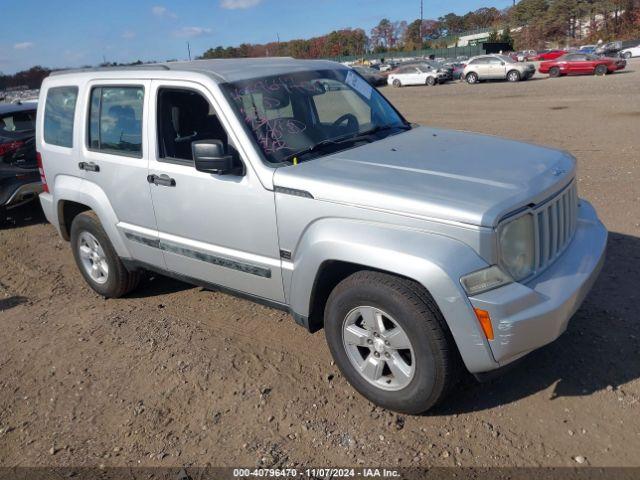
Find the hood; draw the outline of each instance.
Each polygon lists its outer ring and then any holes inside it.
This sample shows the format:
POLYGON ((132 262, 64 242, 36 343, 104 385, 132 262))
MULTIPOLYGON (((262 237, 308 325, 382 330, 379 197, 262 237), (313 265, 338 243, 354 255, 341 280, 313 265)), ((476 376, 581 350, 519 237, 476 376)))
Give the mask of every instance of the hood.
POLYGON ((409 131, 388 137, 382 140, 292 166, 278 168, 274 175, 274 184, 279 187, 308 191, 315 199, 347 204, 405 215, 451 221, 474 225, 492 227, 505 215, 526 205, 542 202, 569 183, 575 175, 575 160, 566 152, 491 136, 423 127, 417 127, 409 131))

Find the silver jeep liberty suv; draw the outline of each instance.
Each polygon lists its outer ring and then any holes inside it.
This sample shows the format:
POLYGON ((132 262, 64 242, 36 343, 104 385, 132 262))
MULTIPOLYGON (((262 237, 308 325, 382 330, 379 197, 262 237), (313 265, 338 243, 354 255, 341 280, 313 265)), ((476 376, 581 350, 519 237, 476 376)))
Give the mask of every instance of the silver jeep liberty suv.
POLYGON ((79 269, 91 288, 106 297, 120 297, 136 287, 143 271, 153 270, 198 285, 227 290, 290 311, 296 322, 312 331, 323 330, 338 367, 354 388, 374 403, 393 410, 412 413, 424 412, 440 401, 465 369, 481 378, 558 338, 592 286, 603 262, 607 233, 591 205, 577 196, 575 159, 568 153, 489 136, 442 130, 408 123, 386 99, 353 70, 333 62, 266 58, 167 63, 140 67, 60 72, 44 80, 37 120, 37 146, 44 192, 39 196, 47 218, 69 242, 79 269))

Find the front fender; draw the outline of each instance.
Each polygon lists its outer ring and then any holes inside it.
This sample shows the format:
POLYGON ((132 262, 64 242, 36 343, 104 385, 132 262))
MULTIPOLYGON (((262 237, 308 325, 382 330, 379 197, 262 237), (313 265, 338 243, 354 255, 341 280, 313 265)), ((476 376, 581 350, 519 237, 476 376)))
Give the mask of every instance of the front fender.
POLYGON ((461 276, 488 266, 470 247, 454 239, 413 229, 345 219, 323 219, 315 222, 306 230, 295 250, 289 300, 293 313, 306 317, 310 314, 312 293, 317 275, 323 263, 330 261, 342 261, 403 276, 420 283, 431 293, 450 329, 465 364, 470 371, 487 371, 497 367, 486 339, 475 316, 471 305, 459 281, 461 276))
POLYGON ((62 211, 62 201, 73 201, 87 206, 95 212, 118 255, 123 258, 131 258, 131 255, 122 238, 117 228, 118 219, 114 210, 105 192, 96 184, 77 177, 62 175, 58 175, 55 180, 54 188, 53 186, 55 211, 57 216, 57 223, 61 229, 62 211))

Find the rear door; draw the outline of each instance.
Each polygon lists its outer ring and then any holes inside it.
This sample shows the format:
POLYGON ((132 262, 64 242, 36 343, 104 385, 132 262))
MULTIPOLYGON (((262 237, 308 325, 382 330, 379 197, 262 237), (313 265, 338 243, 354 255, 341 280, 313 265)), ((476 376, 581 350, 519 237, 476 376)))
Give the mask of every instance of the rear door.
POLYGON ((489 61, 487 57, 483 57, 475 60, 472 63, 473 69, 478 75, 480 79, 486 79, 490 78, 490 74, 489 61))
POLYGON ((164 257, 157 247, 158 234, 149 185, 147 181, 149 154, 148 144, 142 134, 149 121, 148 108, 148 94, 151 84, 149 80, 129 80, 97 80, 89 83, 83 96, 87 114, 83 129, 83 152, 80 164, 84 169, 86 181, 96 184, 106 195, 105 201, 109 201, 118 219, 117 227, 134 259, 158 267, 164 267, 164 257), (141 242, 140 238, 150 240, 141 242))

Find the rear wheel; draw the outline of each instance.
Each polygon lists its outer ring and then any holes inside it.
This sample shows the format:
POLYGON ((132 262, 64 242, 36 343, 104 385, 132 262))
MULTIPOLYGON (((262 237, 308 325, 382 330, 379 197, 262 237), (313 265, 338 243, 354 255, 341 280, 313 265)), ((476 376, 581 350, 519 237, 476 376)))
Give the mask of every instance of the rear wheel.
POLYGON ((393 86, 397 88, 400 88, 402 85, 401 81, 399 79, 395 79, 394 81, 393 79, 393 86))
POLYGON ((436 81, 435 77, 429 76, 431 77, 427 77, 426 81, 426 85, 431 86, 435 86, 437 82, 436 81))
POLYGON ((511 82, 517 82, 521 80, 521 76, 519 72, 516 70, 512 70, 507 73, 507 80, 511 82))
POLYGON ((452 338, 437 307, 426 291, 412 281, 379 272, 361 271, 352 275, 338 284, 329 297, 325 310, 325 335, 332 354, 342 373, 355 389, 372 402, 390 410, 414 414, 424 412, 442 400, 457 379, 459 362, 452 338))
POLYGON ((77 265, 85 280, 94 291, 107 298, 118 298, 128 293, 137 287, 140 279, 140 273, 128 271, 115 251, 97 216, 92 212, 83 212, 75 217, 72 223, 70 235, 73 254, 77 265))
POLYGON ((471 72, 466 75, 466 80, 468 84, 474 84, 478 83, 479 79, 478 75, 474 72, 471 72))
POLYGON ((557 78, 560 77, 560 69, 557 67, 551 67, 549 70, 549 76, 553 78, 557 78))
POLYGON ((594 74, 598 76, 603 76, 607 74, 608 73, 608 69, 606 65, 602 64, 596 66, 594 74))

